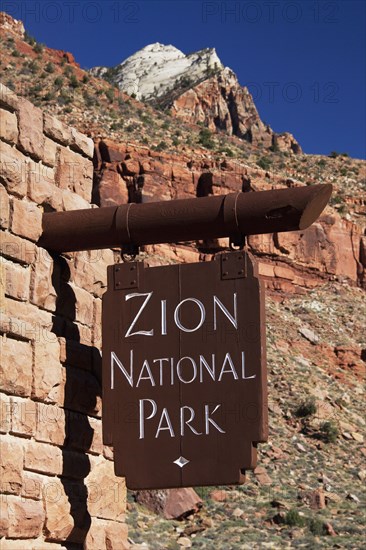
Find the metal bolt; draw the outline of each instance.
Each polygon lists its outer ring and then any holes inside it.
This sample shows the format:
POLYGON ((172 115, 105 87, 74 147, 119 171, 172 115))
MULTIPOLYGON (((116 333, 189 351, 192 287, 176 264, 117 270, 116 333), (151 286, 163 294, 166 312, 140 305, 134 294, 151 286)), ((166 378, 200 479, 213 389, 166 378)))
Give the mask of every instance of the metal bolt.
POLYGON ((122 283, 118 282, 117 281, 116 286, 120 286, 120 284, 122 283))
POLYGON ((130 269, 132 271, 136 269, 136 267, 135 266, 131 266, 130 269))
POLYGON ((132 285, 135 285, 136 283, 136 281, 134 280, 133 281, 132 280, 130 284, 132 285))
POLYGON ((120 268, 118 267, 114 269, 116 270, 114 271, 119 272, 120 270, 120 268))
POLYGON ((227 257, 225 256, 223 256, 223 261, 227 261, 227 257))
POLYGON ((228 272, 223 272, 223 276, 228 276, 228 272))
POLYGON ((244 272, 245 271, 241 270, 238 272, 238 275, 242 275, 244 272))

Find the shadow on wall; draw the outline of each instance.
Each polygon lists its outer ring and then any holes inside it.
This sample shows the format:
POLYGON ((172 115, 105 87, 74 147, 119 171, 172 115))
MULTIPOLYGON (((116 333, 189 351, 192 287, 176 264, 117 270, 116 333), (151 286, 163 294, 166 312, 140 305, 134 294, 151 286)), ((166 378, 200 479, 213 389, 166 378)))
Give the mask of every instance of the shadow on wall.
POLYGON ((90 357, 100 377, 101 371, 101 358, 99 352, 94 347, 81 345, 79 328, 75 321, 76 317, 76 297, 71 287, 68 283, 70 279, 70 270, 66 260, 57 254, 53 255, 54 264, 52 276, 52 282, 56 292, 56 309, 53 318, 52 332, 59 337, 65 337, 66 343, 64 401, 63 406, 65 410, 65 438, 62 448, 63 464, 60 478, 70 507, 69 513, 72 518, 73 526, 70 521, 65 527, 64 546, 69 549, 82 548, 91 524, 91 517, 88 510, 88 491, 85 480, 91 469, 90 459, 87 453, 92 443, 94 431, 90 424, 86 413, 94 408, 98 395, 101 395, 100 383, 88 384, 85 392, 85 377, 91 374, 85 372, 85 368, 92 366, 83 364, 83 357, 90 357), (94 395, 90 395, 90 386, 95 390, 94 395))

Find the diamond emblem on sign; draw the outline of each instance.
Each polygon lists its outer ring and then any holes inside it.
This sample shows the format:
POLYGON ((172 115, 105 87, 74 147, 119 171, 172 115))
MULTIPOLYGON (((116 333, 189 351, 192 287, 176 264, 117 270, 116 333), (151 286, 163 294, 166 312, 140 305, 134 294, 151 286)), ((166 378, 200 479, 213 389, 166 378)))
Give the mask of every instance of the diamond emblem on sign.
POLYGON ((189 463, 189 460, 181 456, 176 460, 172 462, 182 468, 187 464, 189 463))

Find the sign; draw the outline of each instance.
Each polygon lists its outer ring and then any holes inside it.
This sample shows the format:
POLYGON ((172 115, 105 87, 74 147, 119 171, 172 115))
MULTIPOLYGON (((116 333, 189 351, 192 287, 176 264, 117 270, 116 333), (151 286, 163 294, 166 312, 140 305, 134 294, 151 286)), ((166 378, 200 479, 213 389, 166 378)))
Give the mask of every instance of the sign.
POLYGON ((264 303, 264 293, 252 255, 242 252, 217 255, 214 262, 172 265, 150 268, 139 262, 117 264, 108 268, 108 289, 103 298, 103 442, 114 447, 115 474, 126 477, 126 485, 132 489, 148 489, 243 483, 245 470, 256 467, 256 444, 267 440, 267 402, 264 303))

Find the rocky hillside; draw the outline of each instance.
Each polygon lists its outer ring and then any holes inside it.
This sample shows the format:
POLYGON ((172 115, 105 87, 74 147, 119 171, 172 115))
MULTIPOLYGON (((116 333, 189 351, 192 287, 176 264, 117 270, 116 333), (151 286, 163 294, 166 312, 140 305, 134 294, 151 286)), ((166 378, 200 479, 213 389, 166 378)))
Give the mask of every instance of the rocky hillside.
POLYGON ((94 67, 90 72, 95 76, 103 77, 122 91, 154 106, 168 110, 175 116, 189 123, 200 123, 214 131, 220 131, 230 135, 234 135, 256 145, 260 144, 267 148, 272 148, 300 153, 301 147, 291 134, 285 133, 279 135, 261 121, 252 97, 247 88, 240 85, 234 72, 229 68, 223 66, 214 49, 209 48, 187 55, 171 45, 157 43, 146 46, 115 67, 94 67))

